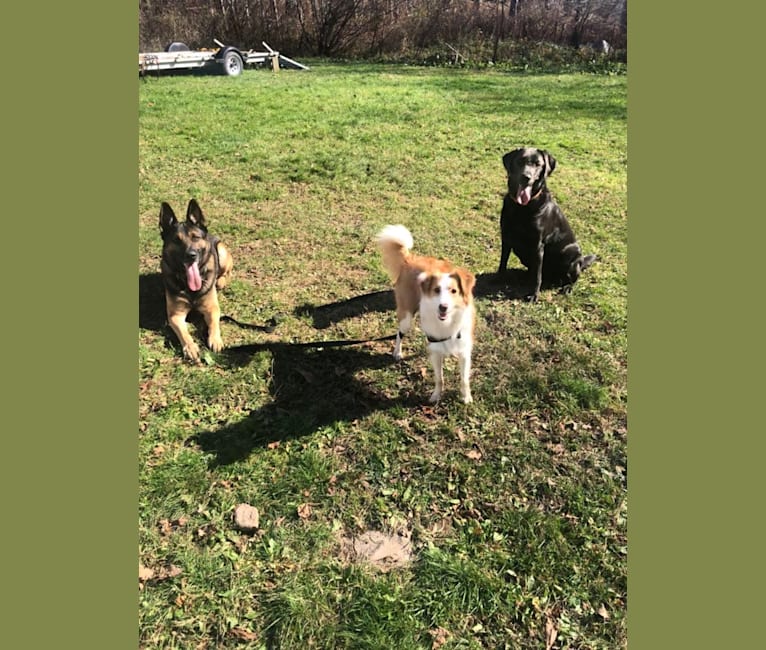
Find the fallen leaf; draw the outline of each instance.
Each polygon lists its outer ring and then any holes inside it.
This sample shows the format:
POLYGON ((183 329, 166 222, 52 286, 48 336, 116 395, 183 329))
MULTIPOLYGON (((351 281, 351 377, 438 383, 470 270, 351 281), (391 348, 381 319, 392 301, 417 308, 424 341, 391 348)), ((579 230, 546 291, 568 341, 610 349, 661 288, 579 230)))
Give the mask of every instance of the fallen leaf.
POLYGON ((432 650, 437 650, 443 646, 447 641, 450 635, 449 631, 442 627, 437 627, 428 631, 433 638, 432 645, 432 650))
POLYGON ((419 409, 421 413, 426 420, 432 420, 437 419, 437 415, 434 408, 429 406, 423 406, 419 409))
POLYGON ((231 633, 238 638, 245 641, 254 641, 258 639, 258 635, 253 632, 240 627, 232 628, 231 633))
POLYGON ((597 613, 605 620, 609 620, 610 616, 604 605, 602 604, 599 609, 597 613))
POLYGON ((557 638, 558 632, 553 621, 549 617, 546 620, 546 627, 545 631, 546 639, 546 650, 551 650, 557 638))
POLYGON ((274 441, 269 443, 268 442, 267 447, 269 449, 275 449, 280 446, 280 441, 274 441))
POLYGON ((154 570, 143 565, 139 563, 139 581, 145 582, 153 578, 155 574, 154 570))
POLYGON ((182 569, 174 565, 170 565, 169 567, 162 567, 158 570, 157 575, 157 580, 163 580, 175 577, 182 573, 182 569))
POLYGON ((297 509, 298 516, 302 519, 307 519, 311 516, 312 512, 311 505, 307 503, 302 503, 304 504, 299 505, 297 509))
POLYGON ((471 449, 471 450, 465 453, 465 456, 470 459, 474 460, 478 460, 482 458, 482 454, 479 450, 475 449, 471 449))

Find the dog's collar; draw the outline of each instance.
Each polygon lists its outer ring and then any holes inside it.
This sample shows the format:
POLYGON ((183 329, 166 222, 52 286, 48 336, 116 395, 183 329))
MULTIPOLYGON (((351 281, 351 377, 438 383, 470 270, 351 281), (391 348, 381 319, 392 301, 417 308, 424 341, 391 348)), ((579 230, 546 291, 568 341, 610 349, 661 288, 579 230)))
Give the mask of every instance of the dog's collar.
POLYGON ((457 339, 461 339, 461 331, 458 331, 457 335, 439 339, 426 335, 427 341, 430 343, 439 343, 447 341, 454 338, 457 339))

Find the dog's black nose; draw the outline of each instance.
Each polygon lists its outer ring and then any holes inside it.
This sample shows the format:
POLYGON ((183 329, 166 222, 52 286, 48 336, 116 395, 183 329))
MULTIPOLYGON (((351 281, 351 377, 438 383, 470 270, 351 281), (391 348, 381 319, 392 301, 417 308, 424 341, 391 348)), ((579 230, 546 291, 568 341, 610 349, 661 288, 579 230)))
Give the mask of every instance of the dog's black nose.
POLYGON ((185 256, 187 260, 188 261, 192 262, 196 260, 198 256, 198 251, 195 249, 191 249, 186 251, 186 255, 185 256))
POLYGON ((440 304, 438 308, 440 313, 442 313, 443 314, 447 312, 448 308, 448 306, 443 304, 440 304))

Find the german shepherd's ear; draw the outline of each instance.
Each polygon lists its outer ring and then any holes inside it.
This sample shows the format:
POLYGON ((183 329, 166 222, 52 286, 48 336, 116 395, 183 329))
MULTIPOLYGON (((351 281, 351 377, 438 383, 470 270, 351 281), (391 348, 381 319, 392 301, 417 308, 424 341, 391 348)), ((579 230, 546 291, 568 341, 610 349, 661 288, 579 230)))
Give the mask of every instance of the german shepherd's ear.
POLYGON ((503 164, 507 172, 511 172, 511 167, 514 161, 521 153, 522 149, 519 148, 505 154, 502 159, 503 164))
POLYGON ((550 176, 553 172, 556 166, 557 162, 555 158, 546 150, 542 150, 542 154, 545 164, 546 169, 545 174, 546 177, 550 176))
POLYGON ((187 209, 186 221, 203 229, 206 230, 206 224, 204 215, 199 205, 196 200, 192 198, 189 202, 187 209))
POLYGON ((164 238, 167 232, 175 228, 178 222, 178 221, 174 212, 170 205, 166 202, 162 202, 159 218, 159 225, 164 238))
POLYGON ((461 268, 457 268, 451 275, 456 281, 459 287, 465 303, 467 304, 469 296, 471 296, 476 282, 475 277, 471 272, 461 268))

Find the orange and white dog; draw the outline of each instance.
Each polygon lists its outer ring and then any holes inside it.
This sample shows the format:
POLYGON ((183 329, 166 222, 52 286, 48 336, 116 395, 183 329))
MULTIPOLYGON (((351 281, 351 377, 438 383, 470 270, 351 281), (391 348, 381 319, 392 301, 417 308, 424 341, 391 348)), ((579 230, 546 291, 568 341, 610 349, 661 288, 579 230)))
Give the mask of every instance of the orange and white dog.
POLYGON ((402 339, 409 331, 416 313, 420 312, 420 325, 427 337, 430 360, 434 370, 435 387, 430 397, 432 403, 438 402, 443 393, 443 360, 450 355, 458 358, 460 377, 460 395, 464 403, 473 402, 469 382, 475 323, 475 311, 473 297, 475 275, 464 269, 455 267, 449 261, 411 254, 410 250, 413 246, 412 234, 403 225, 388 225, 378 233, 377 240, 382 252, 383 264, 393 281, 399 330, 397 334, 393 355, 396 360, 400 360, 402 339))

